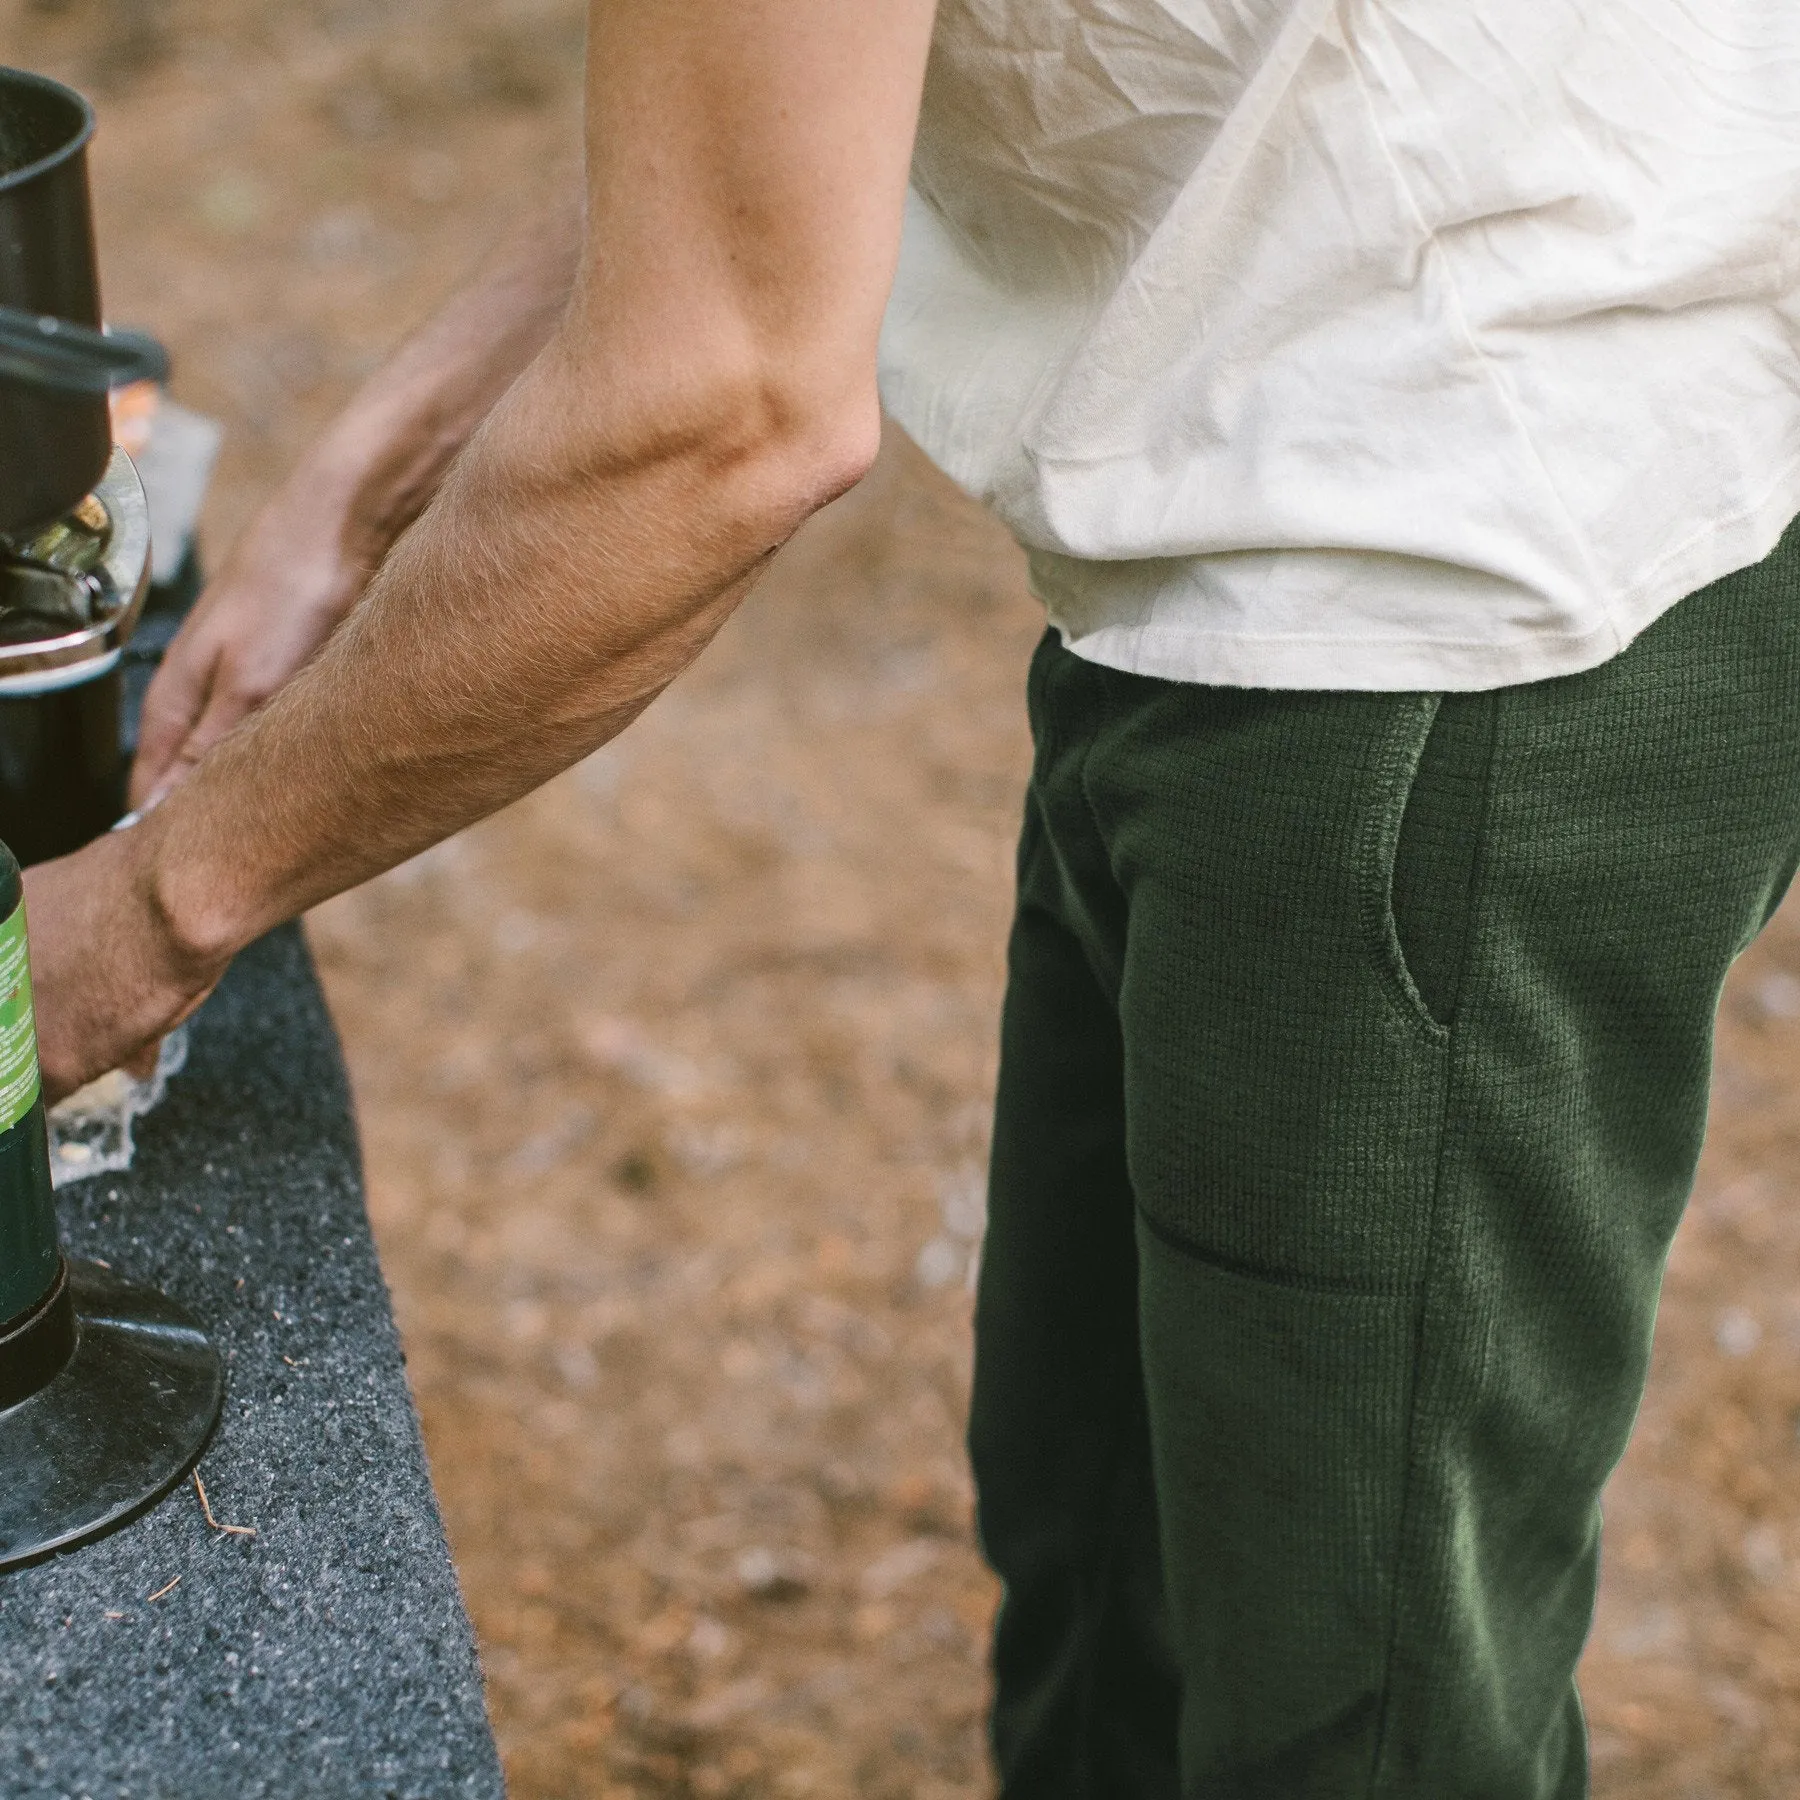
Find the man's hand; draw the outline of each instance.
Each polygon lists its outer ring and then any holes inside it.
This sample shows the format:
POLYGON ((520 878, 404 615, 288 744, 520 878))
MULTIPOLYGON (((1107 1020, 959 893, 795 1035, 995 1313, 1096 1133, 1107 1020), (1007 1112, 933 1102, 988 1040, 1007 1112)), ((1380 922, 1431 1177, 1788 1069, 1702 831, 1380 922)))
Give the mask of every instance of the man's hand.
POLYGON ((394 541, 428 503, 453 458, 502 393, 544 345, 566 305, 582 242, 582 179, 577 170, 552 181, 553 200, 506 240, 475 277, 364 386, 252 523, 170 647, 145 699, 130 798, 139 811, 153 806, 189 773, 208 749, 273 695, 307 663, 354 605, 394 541))
POLYGON ((305 491, 284 493, 243 536, 174 639, 145 695, 130 793, 131 806, 146 811, 189 774, 204 753, 287 682, 313 656, 361 594, 372 570, 347 554, 333 520, 314 520, 305 491))
POLYGON ((203 1001, 226 968, 225 958, 210 963, 174 953, 175 938, 157 907, 135 830, 109 834, 79 853, 25 870, 24 882, 40 1064, 46 1101, 52 1104, 107 1070, 126 1065, 188 1016, 203 1001))

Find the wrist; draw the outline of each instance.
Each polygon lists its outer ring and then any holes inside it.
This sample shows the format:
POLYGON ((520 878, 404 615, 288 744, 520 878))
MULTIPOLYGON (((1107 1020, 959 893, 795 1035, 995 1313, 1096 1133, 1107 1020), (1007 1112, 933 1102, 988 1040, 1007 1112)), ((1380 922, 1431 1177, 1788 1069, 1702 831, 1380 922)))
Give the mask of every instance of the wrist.
POLYGON ((260 585, 270 571, 289 572, 320 567, 342 572, 346 581, 359 572, 364 576, 380 559, 379 552, 370 557, 358 474, 328 454, 328 447, 320 444, 301 461, 259 511, 231 553, 228 568, 247 570, 260 585))
POLYGON ((172 830, 182 810, 179 791, 130 829, 117 835, 121 851, 129 865, 129 880, 152 941, 148 959, 164 987, 183 996, 205 992, 215 983, 238 950, 255 935, 231 879, 181 842, 182 834, 172 830))

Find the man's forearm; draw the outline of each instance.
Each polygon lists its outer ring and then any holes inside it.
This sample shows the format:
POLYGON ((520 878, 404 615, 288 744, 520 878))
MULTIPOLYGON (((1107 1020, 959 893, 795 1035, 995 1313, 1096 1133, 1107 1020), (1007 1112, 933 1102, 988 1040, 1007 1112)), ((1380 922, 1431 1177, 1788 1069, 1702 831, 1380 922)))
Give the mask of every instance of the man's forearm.
POLYGON ((220 960, 265 927, 382 870, 528 791, 625 726, 707 641, 765 559, 806 516, 863 473, 879 441, 874 351, 894 263, 933 8, 930 0, 594 0, 588 44, 587 240, 569 306, 550 342, 493 411, 346 623, 296 681, 216 749, 145 826, 146 875, 175 942, 203 962, 220 960))
POLYGON ((216 750, 131 836, 175 939, 203 958, 221 961, 264 928, 393 864, 518 797, 624 727, 706 643, 771 551, 804 517, 863 471, 879 432, 872 390, 859 408, 788 434, 751 424, 741 435, 624 449, 616 466, 586 467, 576 446, 591 443, 579 375, 554 351, 532 368, 489 419, 422 518, 400 542, 362 602, 311 666, 216 750))

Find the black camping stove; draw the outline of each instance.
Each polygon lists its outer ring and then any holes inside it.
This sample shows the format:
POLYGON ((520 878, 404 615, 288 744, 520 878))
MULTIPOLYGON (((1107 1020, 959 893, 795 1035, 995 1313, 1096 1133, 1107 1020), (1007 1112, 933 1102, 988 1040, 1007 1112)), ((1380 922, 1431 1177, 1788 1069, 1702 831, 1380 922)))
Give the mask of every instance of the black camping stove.
MULTIPOLYGON (((183 1310, 159 1293, 129 1285, 96 1264, 66 1262, 58 1247, 43 1101, 38 1094, 0 1134, 0 1570, 79 1543, 140 1513, 189 1472, 214 1427, 222 1400, 222 1370, 216 1350, 183 1310)), ((71 851, 117 822, 123 803, 119 664, 149 582, 150 537, 143 490, 128 456, 116 450, 100 486, 54 525, 24 537, 0 538, 0 920, 22 903, 17 865, 5 845, 26 863, 71 851)), ((0 923, 0 1121, 8 1120, 8 1012, 20 1013, 36 1085, 22 936, 16 981, 10 988, 5 925, 0 923)))

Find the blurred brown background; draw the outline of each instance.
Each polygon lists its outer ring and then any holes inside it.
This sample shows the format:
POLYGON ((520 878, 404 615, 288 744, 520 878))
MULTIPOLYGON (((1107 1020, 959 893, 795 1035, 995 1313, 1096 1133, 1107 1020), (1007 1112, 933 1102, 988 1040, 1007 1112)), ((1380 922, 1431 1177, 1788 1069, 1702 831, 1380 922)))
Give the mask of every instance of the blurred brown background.
MULTIPOLYGON (((845 1795, 970 1800, 989 1792, 980 1732, 992 1587, 973 1549, 960 1433, 1012 833, 1027 751, 1018 690, 1039 622, 1010 543, 895 438, 870 482, 805 532, 717 648, 625 738, 500 818, 323 910, 310 924, 356 1081, 374 1213, 514 1793, 522 1800, 572 1797, 845 1795)), ((180 397, 225 419, 230 432, 205 530, 216 554, 325 415, 466 269, 574 138, 582 13, 568 0, 4 0, 2 57, 77 82, 101 105, 95 168, 109 311, 170 340, 180 397)), ((1788 1795, 1800 1786, 1800 1226, 1793 1171, 1800 1126, 1800 921, 1780 917, 1727 992, 1713 1146, 1671 1272, 1653 1388, 1635 1448, 1610 1497, 1606 1591, 1585 1674, 1600 1796, 1660 1800, 1788 1795)))

